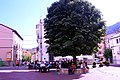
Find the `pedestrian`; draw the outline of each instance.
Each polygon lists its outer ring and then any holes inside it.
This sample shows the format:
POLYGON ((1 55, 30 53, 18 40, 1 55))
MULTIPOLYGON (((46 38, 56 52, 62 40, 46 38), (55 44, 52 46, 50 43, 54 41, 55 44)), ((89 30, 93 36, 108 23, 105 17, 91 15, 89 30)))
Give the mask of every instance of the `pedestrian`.
POLYGON ((16 65, 19 69, 19 60, 16 60, 16 65))
POLYGON ((72 74, 74 74, 75 73, 76 67, 75 63, 72 63, 71 67, 72 69, 72 74))
POLYGON ((70 64, 68 67, 68 74, 71 75, 72 73, 72 68, 70 64))
POLYGON ((83 73, 87 73, 89 69, 89 68, 86 61, 83 61, 82 66, 83 73))
POLYGON ((59 73, 60 75, 61 68, 61 64, 58 62, 56 67, 58 75, 59 73))
POLYGON ((40 65, 40 71, 42 72, 46 72, 47 69, 45 63, 42 61, 40 65))

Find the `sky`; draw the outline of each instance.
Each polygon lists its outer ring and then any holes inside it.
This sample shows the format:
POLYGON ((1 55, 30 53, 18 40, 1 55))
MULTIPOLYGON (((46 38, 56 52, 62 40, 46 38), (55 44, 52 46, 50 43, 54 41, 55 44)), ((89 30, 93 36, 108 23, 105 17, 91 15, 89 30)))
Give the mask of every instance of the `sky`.
MULTIPOLYGON (((0 0, 0 23, 5 25, 16 30, 17 30, 17 31, 23 38, 24 39, 23 44, 23 48, 30 48, 37 47, 36 36, 36 24, 38 24, 40 19, 41 18, 45 18, 47 14, 47 7, 51 6, 52 3, 56 1, 59 1, 57 0, 0 0)), ((90 2, 97 8, 100 10, 103 16, 103 18, 106 22, 106 25, 109 26, 110 26, 118 22, 120 22, 120 9, 119 11, 120 4, 119 6, 120 0, 87 0, 90 2)))
POLYGON ((56 1, 57 0, 0 0, 0 23, 5 25, 13 29, 17 30, 17 31, 23 38, 24 39, 23 44, 23 48, 30 48, 37 47, 36 36, 36 24, 38 24, 40 19, 41 18, 45 18, 47 13, 47 6, 48 8, 51 4, 52 3, 56 1))
POLYGON ((120 0, 87 0, 90 2, 94 5, 95 5, 95 7, 99 9, 101 12, 103 16, 103 18, 106 22, 106 26, 108 26, 108 27, 118 22, 120 22, 120 9, 119 11, 120 7, 120 0))

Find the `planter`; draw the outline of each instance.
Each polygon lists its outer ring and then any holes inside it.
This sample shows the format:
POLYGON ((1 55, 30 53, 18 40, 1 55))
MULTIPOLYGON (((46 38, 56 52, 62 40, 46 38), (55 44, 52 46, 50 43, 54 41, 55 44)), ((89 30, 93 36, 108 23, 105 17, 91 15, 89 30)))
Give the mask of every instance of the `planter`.
POLYGON ((103 67, 103 63, 101 62, 99 66, 99 67, 103 67))
POLYGON ((109 66, 111 64, 107 61, 104 62, 105 66, 109 66))
POLYGON ((95 68, 96 68, 96 62, 93 62, 93 63, 92 67, 95 68))

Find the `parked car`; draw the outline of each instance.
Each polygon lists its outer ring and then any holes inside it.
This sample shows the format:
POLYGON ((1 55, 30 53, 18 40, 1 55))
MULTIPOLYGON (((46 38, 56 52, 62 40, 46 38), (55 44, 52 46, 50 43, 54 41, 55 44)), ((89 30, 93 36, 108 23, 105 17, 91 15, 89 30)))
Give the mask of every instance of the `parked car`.
POLYGON ((30 68, 28 69, 35 69, 35 65, 34 62, 30 62, 32 63, 29 63, 28 67, 30 68))
POLYGON ((94 58, 94 63, 95 61, 98 65, 100 63, 100 59, 98 58, 94 58))

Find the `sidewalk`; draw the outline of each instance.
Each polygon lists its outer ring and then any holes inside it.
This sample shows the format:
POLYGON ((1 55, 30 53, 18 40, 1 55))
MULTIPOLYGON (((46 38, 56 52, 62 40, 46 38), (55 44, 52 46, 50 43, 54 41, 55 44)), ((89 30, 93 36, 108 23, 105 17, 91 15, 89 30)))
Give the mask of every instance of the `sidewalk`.
POLYGON ((16 67, 10 66, 2 66, 1 68, 0 66, 0 70, 17 70, 15 69, 23 70, 28 69, 28 66, 18 66, 20 67, 14 66, 16 67))
POLYGON ((120 80, 120 75, 119 77, 120 73, 119 70, 120 72, 120 68, 118 67, 108 66, 110 67, 103 66, 105 67, 97 68, 99 67, 91 69, 90 68, 90 72, 85 74, 79 75, 83 77, 79 78, 80 79, 72 79, 75 80, 120 80))
POLYGON ((110 64, 110 66, 119 67, 120 67, 120 64, 110 64))

